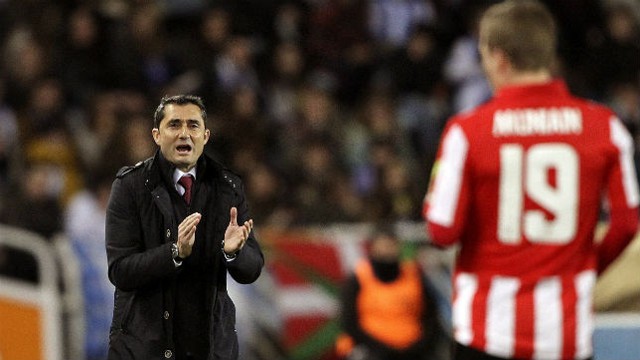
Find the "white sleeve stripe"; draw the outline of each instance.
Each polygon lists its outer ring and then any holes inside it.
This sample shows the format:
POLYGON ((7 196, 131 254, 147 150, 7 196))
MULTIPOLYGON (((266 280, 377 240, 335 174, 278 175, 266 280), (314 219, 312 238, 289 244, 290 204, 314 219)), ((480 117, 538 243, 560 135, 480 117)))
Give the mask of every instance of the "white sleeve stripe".
POLYGON ((634 207, 638 205, 640 201, 640 196, 638 193, 638 185, 635 170, 634 172, 633 151, 633 140, 620 121, 615 117, 610 118, 611 138, 613 144, 620 150, 620 158, 623 186, 628 207, 634 207))
POLYGON ((463 345, 468 345, 472 342, 474 335, 472 327, 472 306, 474 298, 478 288, 478 281, 475 275, 465 273, 459 273, 455 279, 455 290, 456 296, 453 305, 453 318, 454 334, 456 341, 463 345))
POLYGON ((577 297, 576 312, 576 350, 575 359, 581 359, 591 357, 593 350, 591 340, 591 336, 594 326, 592 311, 592 295, 596 280, 596 276, 594 271, 584 271, 576 276, 575 285, 577 297))
POLYGON ((438 167, 436 176, 429 200, 429 210, 427 216, 429 221, 444 226, 449 226, 453 223, 458 200, 461 189, 463 168, 466 161, 468 149, 468 142, 465 135, 460 127, 455 124, 450 130, 443 140, 442 156, 438 161, 438 167))
POLYGON ((562 290, 561 280, 557 277, 550 277, 540 281, 536 286, 534 292, 535 326, 534 359, 558 359, 562 357, 563 329, 562 290))
POLYGON ((492 280, 487 302, 486 333, 486 352, 500 357, 509 358, 513 356, 515 343, 516 295, 520 287, 520 282, 517 278, 498 276, 494 276, 492 280))

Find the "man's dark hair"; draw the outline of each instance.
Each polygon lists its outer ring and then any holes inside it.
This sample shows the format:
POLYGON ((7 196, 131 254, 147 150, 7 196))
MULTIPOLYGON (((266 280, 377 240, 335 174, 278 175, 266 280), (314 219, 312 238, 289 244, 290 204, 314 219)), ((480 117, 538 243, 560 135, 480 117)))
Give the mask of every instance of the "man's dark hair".
POLYGON ((163 97, 154 114, 154 120, 153 124, 154 128, 159 128, 160 122, 164 118, 165 114, 165 106, 168 104, 175 104, 180 105, 193 104, 199 107, 201 111, 201 115, 206 127, 207 122, 207 118, 206 109, 203 100, 199 96, 191 95, 177 95, 173 96, 165 96, 163 97))

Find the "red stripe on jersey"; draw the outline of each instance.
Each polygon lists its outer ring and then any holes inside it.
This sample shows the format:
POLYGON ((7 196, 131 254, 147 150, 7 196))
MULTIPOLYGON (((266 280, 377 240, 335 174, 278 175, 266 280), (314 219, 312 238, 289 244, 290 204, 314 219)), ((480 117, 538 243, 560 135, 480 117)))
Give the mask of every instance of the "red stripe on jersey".
POLYGON ((575 286, 576 278, 563 278, 563 293, 562 300, 565 308, 563 322, 563 328, 564 339, 562 355, 564 359, 571 359, 575 358, 576 350, 576 317, 575 319, 576 312, 574 307, 577 302, 577 296, 575 286), (571 306, 573 307, 567 310, 567 306, 571 306))
MULTIPOLYGON (((486 321, 487 299, 488 292, 484 290, 476 292, 472 305, 472 328, 474 336, 473 344, 479 348, 484 349, 486 344, 486 321)), ((478 282, 478 289, 489 289, 491 279, 485 277, 479 277, 478 282)))
POLYGON ((534 308, 533 291, 529 289, 518 295, 517 300, 517 312, 516 327, 518 335, 515 340, 515 347, 514 358, 518 358, 525 359, 530 358, 533 354, 534 324, 533 320, 535 316, 534 308))

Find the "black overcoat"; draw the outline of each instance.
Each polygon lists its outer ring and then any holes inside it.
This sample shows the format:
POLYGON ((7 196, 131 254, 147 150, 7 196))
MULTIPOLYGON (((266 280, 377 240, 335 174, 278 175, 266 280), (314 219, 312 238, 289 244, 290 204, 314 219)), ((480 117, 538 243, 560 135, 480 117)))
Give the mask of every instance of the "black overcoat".
MULTIPOLYGON (((115 305, 110 337, 109 359, 175 359, 173 339, 173 319, 176 279, 181 268, 174 265, 170 246, 177 241, 178 225, 171 201, 175 191, 163 177, 160 168, 161 154, 158 150, 154 157, 119 171, 113 184, 106 217, 106 240, 109 279, 115 286, 115 305)), ((192 210, 203 214, 196 233, 196 239, 205 253, 207 269, 202 275, 207 281, 206 305, 210 319, 209 338, 209 359, 235 360, 238 356, 238 343, 235 327, 235 307, 226 290, 227 272, 236 281, 243 284, 254 282, 258 277, 264 264, 263 255, 252 231, 245 245, 234 261, 226 262, 221 251, 221 242, 230 220, 230 208, 234 206, 238 209, 238 224, 250 219, 241 179, 204 154, 198 161, 198 172, 192 210), (206 182, 207 186, 197 185, 206 182)))

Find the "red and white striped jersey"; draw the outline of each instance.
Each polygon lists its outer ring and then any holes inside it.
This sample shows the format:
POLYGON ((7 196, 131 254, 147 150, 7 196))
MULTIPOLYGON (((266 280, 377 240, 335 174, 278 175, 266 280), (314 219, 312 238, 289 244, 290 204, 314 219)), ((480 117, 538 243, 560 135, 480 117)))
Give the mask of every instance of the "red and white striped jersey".
POLYGON ((627 245, 637 231, 639 194, 633 159, 633 141, 623 124, 606 107, 571 96, 563 81, 556 80, 545 84, 507 87, 500 90, 492 100, 471 112, 453 117, 444 132, 423 212, 431 240, 441 246, 460 244, 454 275, 453 321, 456 341, 498 357, 545 359, 579 359, 591 356, 592 314, 592 293, 597 272, 605 268, 627 245), (594 242, 594 233, 605 198, 611 225, 602 242, 594 242))

